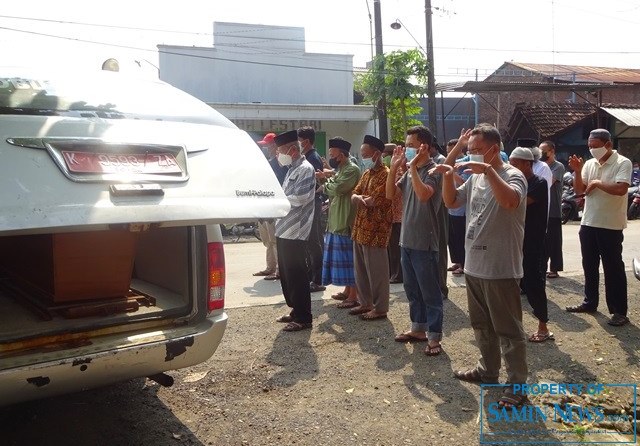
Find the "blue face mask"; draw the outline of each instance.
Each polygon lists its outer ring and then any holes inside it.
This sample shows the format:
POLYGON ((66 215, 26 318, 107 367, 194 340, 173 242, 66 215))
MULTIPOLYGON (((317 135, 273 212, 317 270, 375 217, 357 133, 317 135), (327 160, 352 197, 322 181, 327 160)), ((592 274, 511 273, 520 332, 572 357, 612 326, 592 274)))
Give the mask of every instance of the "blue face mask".
POLYGON ((406 147, 405 150, 405 156, 408 162, 412 162, 411 161, 417 154, 417 149, 410 147, 406 147))
POLYGON ((362 161, 363 169, 366 170, 371 168, 375 165, 374 164, 373 158, 363 158, 362 161))

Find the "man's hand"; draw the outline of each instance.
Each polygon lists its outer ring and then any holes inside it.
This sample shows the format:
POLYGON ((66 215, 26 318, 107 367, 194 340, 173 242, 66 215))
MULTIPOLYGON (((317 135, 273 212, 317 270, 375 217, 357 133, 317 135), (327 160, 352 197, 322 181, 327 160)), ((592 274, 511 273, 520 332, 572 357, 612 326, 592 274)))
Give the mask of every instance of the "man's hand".
POLYGON ((327 178, 325 174, 325 172, 318 170, 315 172, 315 176, 316 180, 326 179, 327 178))
POLYGON ((325 157, 320 157, 323 164, 324 169, 331 169, 331 168, 328 163, 325 157))
POLYGON ((391 168, 394 172, 406 165, 407 161, 405 154, 405 149, 399 146, 395 148, 392 155, 391 164, 391 168))
POLYGON ((462 128, 456 146, 466 147, 470 138, 472 130, 473 129, 466 129, 462 128))
POLYGON ((460 169, 464 169, 464 173, 469 174, 484 174, 491 165, 490 164, 472 161, 467 161, 469 162, 465 162, 457 164, 453 167, 457 170, 460 169))
POLYGON ((413 158, 409 164, 410 169, 411 168, 415 167, 417 168, 419 164, 424 164, 425 162, 429 157, 429 153, 427 148, 426 148, 424 144, 421 144, 417 151, 417 155, 413 158))
POLYGON ((362 195, 357 195, 355 194, 351 196, 351 200, 352 204, 356 205, 356 206, 360 205, 362 206, 366 206, 366 204, 362 195))
POLYGON ((570 168, 575 172, 574 175, 576 175, 580 173, 584 164, 584 162, 582 158, 575 155, 571 155, 569 158, 568 163, 570 168))
POLYGON ((584 192, 586 194, 584 195, 589 195, 592 191, 598 188, 599 188, 602 183, 600 179, 594 179, 596 180, 591 180, 588 184, 584 192))
POLYGON ((373 207, 374 205, 374 198, 370 196, 368 196, 363 198, 363 202, 366 207, 373 207))
POLYGON ((453 171, 453 167, 450 166, 445 164, 439 164, 433 168, 429 170, 429 174, 432 175, 436 173, 443 174, 443 175, 453 171))

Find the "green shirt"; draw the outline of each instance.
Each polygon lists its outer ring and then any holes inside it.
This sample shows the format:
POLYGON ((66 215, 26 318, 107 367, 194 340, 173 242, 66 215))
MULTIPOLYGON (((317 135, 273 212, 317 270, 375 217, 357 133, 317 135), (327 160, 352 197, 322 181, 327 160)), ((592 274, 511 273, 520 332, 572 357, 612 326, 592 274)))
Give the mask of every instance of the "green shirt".
POLYGON ((336 174, 332 177, 328 179, 324 186, 324 192, 329 198, 330 202, 328 214, 328 220, 327 231, 336 234, 349 236, 351 227, 355 216, 355 207, 351 203, 351 198, 352 192, 357 183, 361 175, 359 167, 350 160, 347 163, 339 167, 336 174))

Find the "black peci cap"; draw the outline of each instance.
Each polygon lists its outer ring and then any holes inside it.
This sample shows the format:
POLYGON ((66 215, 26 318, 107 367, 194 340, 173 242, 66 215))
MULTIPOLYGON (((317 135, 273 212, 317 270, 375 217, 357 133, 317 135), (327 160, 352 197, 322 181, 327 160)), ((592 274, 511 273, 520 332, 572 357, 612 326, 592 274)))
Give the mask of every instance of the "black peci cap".
POLYGON ((383 141, 371 135, 365 135, 364 137, 363 144, 367 144, 374 148, 374 149, 378 150, 382 152, 384 151, 384 145, 383 141))
POLYGON ((277 135, 274 139, 275 144, 279 147, 296 141, 298 140, 297 132, 296 130, 292 130, 290 131, 284 132, 277 135))
POLYGON ((348 153, 349 151, 350 153, 351 143, 341 138, 333 138, 329 140, 329 148, 336 148, 348 153))

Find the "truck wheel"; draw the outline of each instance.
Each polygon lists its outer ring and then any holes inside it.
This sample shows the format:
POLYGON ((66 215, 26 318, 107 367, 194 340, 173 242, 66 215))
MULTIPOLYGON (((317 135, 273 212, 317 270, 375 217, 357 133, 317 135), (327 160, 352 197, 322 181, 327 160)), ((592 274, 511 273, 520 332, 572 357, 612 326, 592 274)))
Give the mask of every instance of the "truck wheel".
POLYGON ((627 216, 628 220, 633 220, 637 218, 640 212, 640 208, 639 204, 634 202, 629 207, 627 216))

